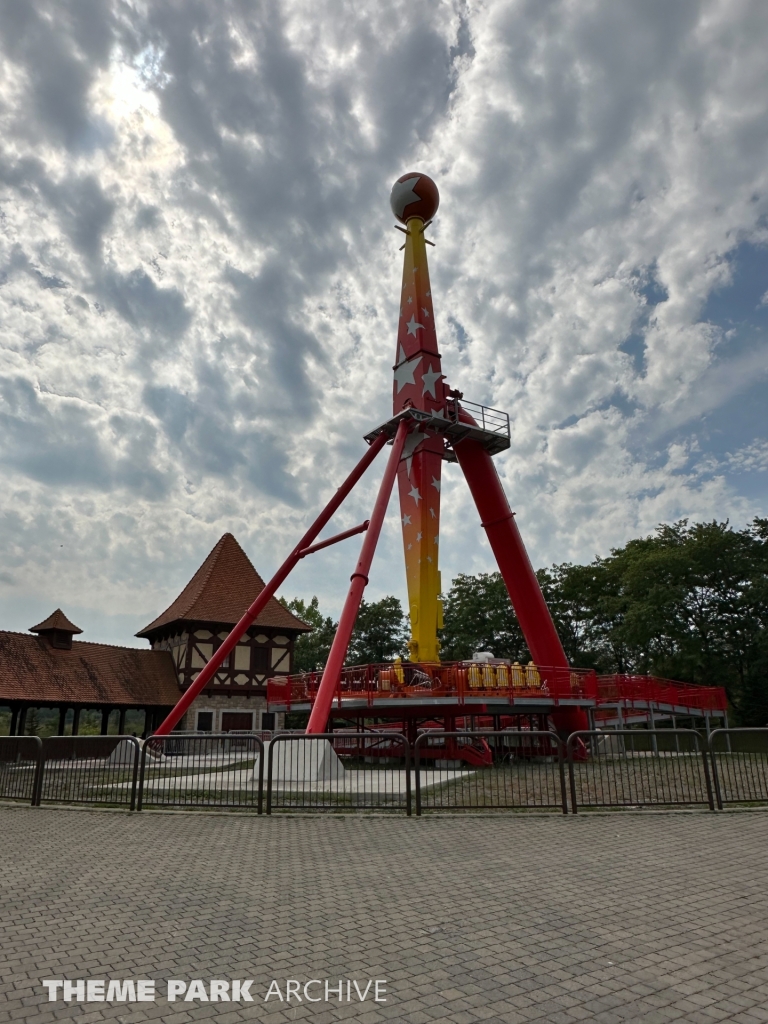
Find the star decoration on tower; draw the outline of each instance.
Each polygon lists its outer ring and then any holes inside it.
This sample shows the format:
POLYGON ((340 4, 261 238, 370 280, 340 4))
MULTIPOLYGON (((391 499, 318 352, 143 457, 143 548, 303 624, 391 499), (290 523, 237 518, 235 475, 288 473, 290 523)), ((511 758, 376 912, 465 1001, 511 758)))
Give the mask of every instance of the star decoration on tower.
POLYGON ((422 308, 422 312, 425 318, 429 318, 430 316, 429 310, 423 307, 422 308))
POLYGON ((408 335, 412 335, 417 337, 417 329, 424 329, 424 326, 416 321, 414 315, 412 315, 411 320, 407 324, 407 331, 408 335))
POLYGON ((410 525, 411 523, 411 518, 408 514, 404 514, 402 518, 402 522, 403 526, 410 525))
POLYGON ((431 484, 439 493, 441 489, 441 481, 433 476, 432 479, 431 484))
POLYGON ((407 436, 403 446, 403 452, 401 458, 409 459, 418 445, 428 438, 429 435, 419 427, 411 431, 407 436))
POLYGON ((390 199, 392 210, 399 219, 402 219, 405 207, 415 202, 419 202, 421 198, 414 190, 414 187, 419 180, 419 176, 415 176, 395 184, 392 190, 390 199))
POLYGON ((425 370, 422 375, 423 387, 423 395, 429 394, 436 399, 435 387, 437 382, 444 376, 440 370, 436 371, 432 369, 432 365, 430 362, 428 370, 425 370))
MULTIPOLYGON (((409 496, 413 497, 417 505, 421 497, 419 490, 414 486, 409 493, 409 496)), ((421 535, 419 534, 416 539, 419 540, 421 535)))
POLYGON ((433 519, 436 518, 436 514, 434 510, 434 508, 430 507, 429 510, 430 514, 433 519))
POLYGON ((397 385, 397 393, 399 394, 403 387, 409 384, 415 384, 414 373, 420 362, 423 357, 419 356, 406 362, 405 361, 405 353, 401 344, 399 352, 399 364, 394 370, 394 379, 397 385))
POLYGON ((416 539, 418 543, 420 540, 421 542, 422 537, 422 533, 418 531, 416 539))
POLYGON ((420 428, 416 428, 407 435, 403 448, 401 459, 406 461, 407 474, 410 478, 411 472, 413 453, 418 446, 430 436, 420 428))

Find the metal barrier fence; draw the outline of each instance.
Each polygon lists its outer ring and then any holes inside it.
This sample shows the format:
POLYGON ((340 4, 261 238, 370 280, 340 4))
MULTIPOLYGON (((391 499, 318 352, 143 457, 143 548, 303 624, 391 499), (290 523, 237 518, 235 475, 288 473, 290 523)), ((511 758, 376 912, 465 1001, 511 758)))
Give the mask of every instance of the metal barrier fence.
POLYGON ((23 800, 34 806, 38 801, 39 786, 42 763, 43 744, 39 736, 25 737, 10 736, 0 738, 0 798, 14 800, 23 800))
POLYGON ((530 809, 553 809, 568 813, 564 764, 564 745, 554 732, 505 730, 499 731, 453 732, 431 730, 419 734, 414 747, 416 815, 432 810, 530 809))
POLYGON ((411 746, 403 734, 367 732, 342 732, 314 735, 276 734, 269 745, 267 781, 267 814, 280 811, 404 810, 411 815, 411 746))
POLYGON ((630 730, 580 731, 570 735, 567 742, 567 754, 572 813, 577 813, 579 807, 693 806, 704 804, 714 811, 714 804, 705 739, 693 730, 681 729, 630 730))
POLYGON ((139 752, 139 743, 134 736, 51 736, 42 741, 42 766, 37 802, 82 803, 103 805, 135 809, 139 752))
POLYGON ((404 735, 390 731, 338 732, 313 737, 300 733, 276 734, 267 745, 255 734, 205 734, 152 737, 141 746, 133 736, 0 737, 0 799, 110 806, 128 809, 175 807, 262 811, 266 794, 266 812, 372 810, 411 813, 413 785, 417 815, 442 810, 547 809, 568 812, 568 792, 573 813, 583 808, 705 806, 713 810, 738 804, 768 804, 768 729, 716 729, 708 738, 692 729, 591 730, 572 734, 565 745, 553 732, 518 730, 462 732, 424 731, 412 749, 404 735))
POLYGON ((144 743, 141 756, 138 807, 184 807, 256 810, 259 815, 263 812, 264 744, 256 735, 224 734, 153 736, 144 743))
POLYGON ((768 803, 768 728, 728 728, 712 730, 709 741, 717 808, 722 810, 725 804, 751 804, 768 803))

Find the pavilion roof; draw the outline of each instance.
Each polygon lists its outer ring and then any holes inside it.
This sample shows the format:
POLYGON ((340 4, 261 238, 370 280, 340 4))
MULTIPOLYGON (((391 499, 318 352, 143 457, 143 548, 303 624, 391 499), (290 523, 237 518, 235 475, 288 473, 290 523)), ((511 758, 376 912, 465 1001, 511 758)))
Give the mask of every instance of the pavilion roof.
POLYGON ((103 644, 73 641, 71 649, 52 648, 45 638, 0 630, 0 701, 40 702, 144 707, 149 706, 173 706, 179 699, 180 691, 171 653, 166 651, 120 647, 103 644))
MULTIPOLYGON (((149 639, 173 623, 200 622, 234 625, 264 588, 264 582, 233 535, 227 532, 221 538, 182 592, 166 610, 135 635, 149 639)), ((308 632, 312 629, 272 597, 256 621, 256 625, 298 632, 308 632)))

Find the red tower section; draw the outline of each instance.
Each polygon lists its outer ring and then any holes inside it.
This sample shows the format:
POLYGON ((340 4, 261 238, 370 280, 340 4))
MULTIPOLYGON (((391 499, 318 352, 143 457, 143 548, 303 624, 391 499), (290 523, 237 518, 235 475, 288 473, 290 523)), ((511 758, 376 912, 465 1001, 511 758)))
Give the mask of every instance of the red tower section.
MULTIPOLYGON (((438 208, 439 197, 434 182, 423 174, 409 173, 401 177, 393 188, 391 199, 392 211, 406 226, 404 263, 393 384, 393 412, 395 416, 407 409, 419 410, 434 416, 444 416, 446 395, 438 346, 426 249, 425 228, 438 208)), ((438 563, 441 477, 444 446, 442 435, 428 426, 414 425, 406 439, 403 458, 398 469, 398 482, 411 630, 409 653, 411 660, 432 663, 439 661, 438 629, 442 627, 441 582, 438 563)))

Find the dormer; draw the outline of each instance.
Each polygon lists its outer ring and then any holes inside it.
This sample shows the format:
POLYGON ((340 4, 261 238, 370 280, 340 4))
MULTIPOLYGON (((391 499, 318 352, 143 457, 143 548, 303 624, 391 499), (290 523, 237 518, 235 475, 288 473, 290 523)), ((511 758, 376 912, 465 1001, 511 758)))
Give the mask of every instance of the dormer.
POLYGON ((71 622, 60 609, 56 609, 48 618, 35 626, 29 628, 29 632, 35 633, 47 641, 50 647, 63 650, 71 650, 73 635, 83 633, 81 629, 71 622))

